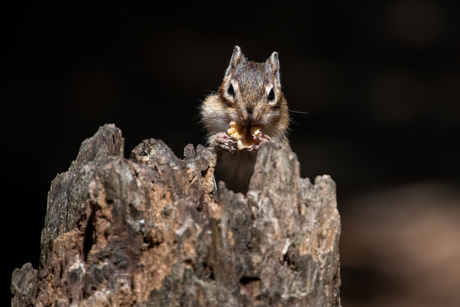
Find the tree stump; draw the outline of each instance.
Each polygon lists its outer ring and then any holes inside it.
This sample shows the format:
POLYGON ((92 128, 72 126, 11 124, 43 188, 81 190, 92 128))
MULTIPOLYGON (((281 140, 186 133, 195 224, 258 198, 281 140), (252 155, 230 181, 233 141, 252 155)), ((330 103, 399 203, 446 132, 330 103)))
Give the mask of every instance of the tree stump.
POLYGON ((289 147, 273 143, 264 144, 260 149, 247 196, 230 192, 222 181, 216 190, 213 176, 216 159, 215 150, 198 145, 196 149, 190 144, 186 146, 183 159, 177 158, 168 146, 160 140, 145 140, 134 149, 129 160, 123 158, 123 141, 120 130, 113 125, 105 125, 91 138, 83 142, 76 160, 67 172, 59 175, 52 181, 42 239, 42 251, 38 271, 28 264, 13 272, 11 288, 13 294, 12 306, 293 306, 340 306, 339 242, 340 232, 340 218, 336 204, 335 184, 329 176, 316 177, 314 185, 307 178, 301 179, 298 159, 289 147))

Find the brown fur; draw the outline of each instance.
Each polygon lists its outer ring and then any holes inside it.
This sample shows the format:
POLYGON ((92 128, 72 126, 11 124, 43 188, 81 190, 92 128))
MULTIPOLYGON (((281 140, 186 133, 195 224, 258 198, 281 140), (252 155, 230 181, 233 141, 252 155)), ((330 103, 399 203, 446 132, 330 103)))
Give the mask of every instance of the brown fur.
POLYGON ((233 121, 240 125, 258 125, 262 126, 261 132, 270 140, 276 142, 287 142, 287 132, 289 123, 288 106, 281 89, 281 84, 279 74, 280 67, 277 53, 275 52, 263 63, 248 61, 241 52, 240 48, 236 45, 229 65, 226 71, 223 82, 217 93, 209 95, 202 104, 201 111, 202 121, 208 132, 208 142, 210 146, 216 147, 218 154, 218 163, 216 173, 216 179, 224 180, 229 188, 237 192, 246 192, 253 171, 258 145, 251 150, 239 150, 232 153, 221 150, 216 142, 217 134, 227 131, 230 122, 233 121), (270 89, 273 89, 274 99, 269 99, 270 89), (230 94, 229 86, 233 86, 234 96, 230 94))

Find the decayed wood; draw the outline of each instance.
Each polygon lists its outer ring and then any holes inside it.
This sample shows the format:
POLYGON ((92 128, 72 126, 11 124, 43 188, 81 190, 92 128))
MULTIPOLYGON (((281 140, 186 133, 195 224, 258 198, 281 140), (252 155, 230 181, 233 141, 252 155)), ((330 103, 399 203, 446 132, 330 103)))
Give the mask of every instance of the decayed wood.
POLYGON ((314 306, 340 306, 339 250, 340 220, 336 205, 335 184, 329 176, 317 177, 313 186, 308 179, 300 178, 298 160, 290 148, 271 143, 261 147, 247 196, 227 190, 223 182, 218 183, 218 199, 216 194, 213 176, 216 159, 214 150, 199 145, 196 149, 190 144, 184 150, 185 159, 180 159, 160 140, 145 140, 134 149, 129 160, 122 158, 122 133, 112 125, 106 125, 92 138, 83 142, 79 155, 67 173, 61 174, 53 181, 49 197, 45 228, 42 234, 42 251, 40 267, 35 271, 30 264, 14 271, 12 280, 13 306, 314 306))

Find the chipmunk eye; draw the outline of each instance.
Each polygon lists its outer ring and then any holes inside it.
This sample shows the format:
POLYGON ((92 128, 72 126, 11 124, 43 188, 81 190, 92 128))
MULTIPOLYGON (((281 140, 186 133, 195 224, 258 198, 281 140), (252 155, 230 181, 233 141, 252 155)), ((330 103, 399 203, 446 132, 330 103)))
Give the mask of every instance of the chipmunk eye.
POLYGON ((269 93, 268 96, 268 101, 273 101, 275 98, 275 94, 273 88, 272 88, 269 93))
POLYGON ((232 96, 235 97, 235 92, 232 84, 231 83, 227 90, 227 93, 232 96))

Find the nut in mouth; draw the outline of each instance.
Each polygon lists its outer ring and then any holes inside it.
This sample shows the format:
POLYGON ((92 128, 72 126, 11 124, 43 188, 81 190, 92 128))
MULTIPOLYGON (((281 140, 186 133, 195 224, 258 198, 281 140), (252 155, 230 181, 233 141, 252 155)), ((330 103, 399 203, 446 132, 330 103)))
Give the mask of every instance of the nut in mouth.
POLYGON ((247 148, 256 143, 253 137, 253 135, 257 136, 260 135, 261 126, 257 125, 252 126, 250 125, 244 126, 238 125, 236 122, 232 121, 229 123, 230 127, 227 131, 227 133, 231 138, 237 142, 237 146, 238 150, 241 150, 247 148))

